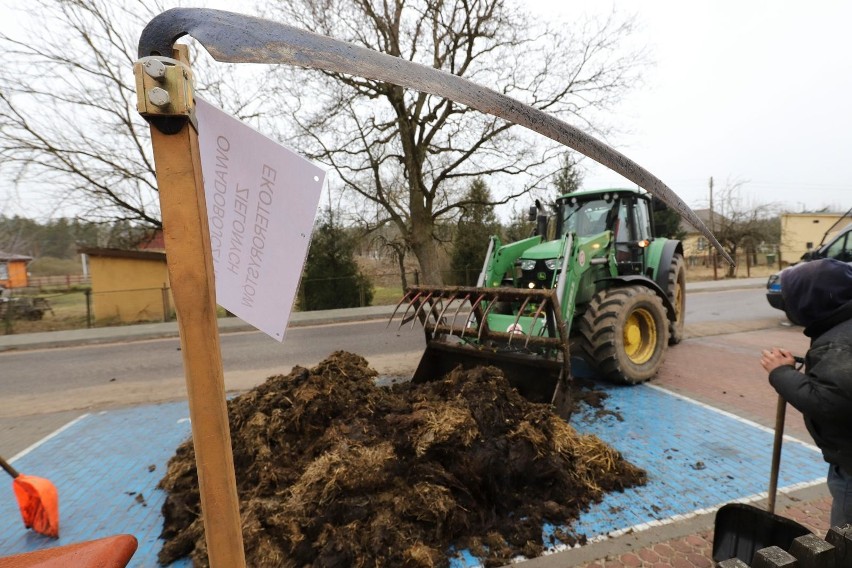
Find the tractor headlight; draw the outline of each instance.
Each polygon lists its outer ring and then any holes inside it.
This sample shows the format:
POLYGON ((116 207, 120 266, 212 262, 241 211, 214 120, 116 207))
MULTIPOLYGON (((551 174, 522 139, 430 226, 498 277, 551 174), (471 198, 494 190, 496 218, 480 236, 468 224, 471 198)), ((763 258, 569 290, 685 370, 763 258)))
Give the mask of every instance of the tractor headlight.
POLYGON ((556 259, 549 259, 545 261, 545 265, 547 269, 551 270, 555 270, 558 266, 558 260, 556 259))
POLYGON ((520 266, 521 270, 526 271, 530 271, 535 269, 536 261, 528 259, 522 259, 520 262, 520 266))

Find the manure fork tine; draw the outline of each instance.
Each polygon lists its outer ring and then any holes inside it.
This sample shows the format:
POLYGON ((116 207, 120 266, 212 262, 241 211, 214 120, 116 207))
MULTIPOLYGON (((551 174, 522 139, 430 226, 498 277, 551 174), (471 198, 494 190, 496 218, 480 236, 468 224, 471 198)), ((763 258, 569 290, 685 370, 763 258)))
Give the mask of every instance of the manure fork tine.
POLYGON ((479 328, 479 332, 477 336, 477 341, 481 341, 482 334, 484 330, 487 326, 487 316, 497 302, 499 297, 499 294, 497 294, 488 305, 485 311, 482 316, 482 322, 479 328))
MULTIPOLYGON (((534 327, 535 323, 543 310, 544 306, 550 299, 546 298, 539 304, 538 308, 533 316, 532 323, 531 325, 534 327)), ((532 328, 531 328, 524 345, 524 349, 526 349, 532 336, 532 328)))
MULTIPOLYGON (((428 331, 428 324, 430 316, 434 317, 439 309, 439 303, 443 306, 443 299, 440 295, 436 298, 434 298, 430 305, 429 311, 424 320, 424 329, 428 331)), ((437 326, 437 322, 433 326, 433 331, 437 326)))
POLYGON ((509 339, 507 343, 507 347, 510 346, 514 335, 515 335, 514 330, 514 326, 518 324, 519 321, 524 309, 527 305, 529 303, 530 297, 526 297, 521 305, 518 310, 518 313, 515 320, 512 325, 512 333, 509 334, 509 339))
POLYGON ((389 327, 401 305, 408 299, 412 292, 406 292, 402 299, 398 303, 393 311, 387 324, 386 329, 389 327))
POLYGON ((546 320, 544 325, 540 328, 537 334, 540 337, 544 337, 548 330, 548 319, 552 319, 554 322, 559 321, 558 310, 560 309, 558 302, 555 301, 555 297, 552 296, 547 299, 551 305, 551 310, 550 317, 546 314, 545 316, 546 320))
POLYGON ((452 322, 450 328, 454 329, 455 322, 457 316, 461 310, 465 302, 470 300, 471 294, 468 292, 459 304, 454 314, 452 322))
POLYGON ((402 317, 402 320, 398 328, 399 331, 402 327, 406 322, 406 317, 409 311, 414 304, 420 297, 423 293, 422 291, 418 291, 418 293, 412 298, 405 311, 402 317))
POLYGON ((471 308, 466 317, 466 322, 463 327, 461 333, 459 337, 462 338, 464 337, 464 333, 470 321, 470 318, 477 306, 481 301, 484 298, 485 294, 481 293, 477 298, 475 302, 471 302, 471 308))
MULTIPOLYGON (((425 305, 430 302, 430 298, 431 299, 435 292, 436 291, 432 290, 428 294, 424 300, 421 303, 415 312, 412 317, 412 324, 410 329, 413 329, 416 324, 417 317, 420 313, 425 305)), ((425 328, 425 321, 424 326, 425 328)))
POLYGON ((457 296, 457 292, 453 292, 449 298, 448 298, 446 303, 443 309, 440 313, 436 321, 436 327, 440 322, 443 318, 444 314, 450 306, 452 302, 456 300, 457 296))

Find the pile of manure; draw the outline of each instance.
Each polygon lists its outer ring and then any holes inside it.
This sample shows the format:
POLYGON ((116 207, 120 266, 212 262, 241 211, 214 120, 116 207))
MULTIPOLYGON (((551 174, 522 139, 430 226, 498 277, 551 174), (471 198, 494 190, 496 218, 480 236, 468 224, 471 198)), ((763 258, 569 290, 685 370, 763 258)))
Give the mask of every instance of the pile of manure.
MULTIPOLYGON (((228 403, 247 565, 257 568, 275 567, 448 566, 453 550, 470 550, 486 566, 501 566, 519 555, 534 558, 556 542, 545 542, 541 529, 546 522, 559 527, 551 538, 570 546, 584 539, 569 530, 579 513, 608 492, 645 483, 645 472, 625 461, 619 453, 594 436, 580 435, 546 405, 531 403, 518 394, 495 367, 461 368, 434 382, 415 385, 406 382, 388 387, 375 386, 376 373, 361 356, 337 351, 311 370, 296 366, 288 376, 274 376, 228 403)), ((168 493, 163 509, 165 519, 159 560, 163 565, 190 555, 196 567, 208 567, 192 443, 190 439, 178 447, 159 486, 168 493)))

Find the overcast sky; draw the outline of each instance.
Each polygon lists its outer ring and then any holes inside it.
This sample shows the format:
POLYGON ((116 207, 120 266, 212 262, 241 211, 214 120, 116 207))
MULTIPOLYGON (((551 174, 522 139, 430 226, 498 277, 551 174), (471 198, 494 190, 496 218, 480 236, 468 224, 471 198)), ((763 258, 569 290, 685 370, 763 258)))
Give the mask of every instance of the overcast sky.
MULTIPOLYGON (((741 196, 750 204, 774 204, 791 211, 828 207, 845 212, 852 204, 852 50, 848 38, 852 14, 852 2, 841 0, 778 1, 734 0, 692 1, 674 0, 526 0, 532 11, 547 19, 555 12, 569 20, 583 13, 607 14, 613 9, 622 14, 636 14, 640 29, 634 39, 646 47, 654 64, 645 70, 643 83, 627 95, 609 120, 619 131, 605 140, 653 173, 695 208, 708 206, 708 179, 713 176, 717 192, 730 183, 742 182, 741 196)), ((587 159, 586 188, 632 186, 628 181, 587 159)), ((167 5, 207 5, 255 14, 249 2, 175 0, 167 5)))
MULTIPOLYGON (((693 207, 706 207, 709 197, 708 180, 713 175, 717 190, 729 182, 743 181, 741 196, 754 204, 777 203, 792 211, 829 205, 844 211, 852 206, 852 50, 849 40, 852 2, 823 0, 793 1, 716 0, 706 1, 644 0, 640 1, 588 0, 577 2, 530 0, 544 16, 551 9, 570 16, 575 10, 635 13, 641 27, 637 38, 647 46, 655 65, 646 70, 643 87, 631 93, 618 108, 615 124, 628 133, 609 137, 608 142, 659 177, 693 207)), ((584 184, 587 188, 631 185, 624 178, 586 160, 590 168, 584 184)))

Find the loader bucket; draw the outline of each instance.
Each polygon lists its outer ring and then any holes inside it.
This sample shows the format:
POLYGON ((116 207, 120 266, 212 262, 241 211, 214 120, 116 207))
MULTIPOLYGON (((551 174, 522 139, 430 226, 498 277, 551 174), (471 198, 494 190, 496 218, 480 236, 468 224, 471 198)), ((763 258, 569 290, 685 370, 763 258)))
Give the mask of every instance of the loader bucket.
POLYGON ((437 379, 459 366, 465 369, 482 365, 489 365, 498 367, 512 386, 530 401, 551 404, 559 415, 567 419, 572 409, 569 384, 571 378, 567 331, 554 292, 548 289, 527 290, 507 288, 435 287, 416 286, 409 289, 391 317, 392 321, 405 303, 400 326, 420 320, 426 335, 426 348, 411 382, 420 383, 437 379))

